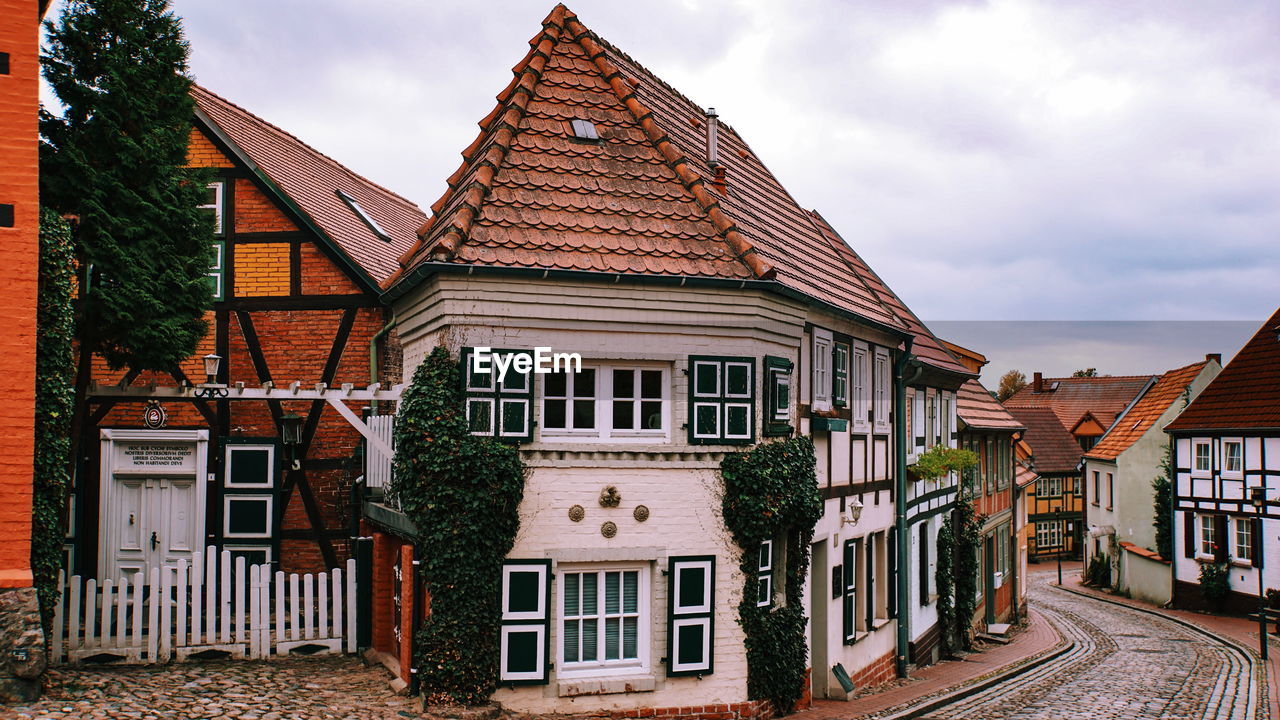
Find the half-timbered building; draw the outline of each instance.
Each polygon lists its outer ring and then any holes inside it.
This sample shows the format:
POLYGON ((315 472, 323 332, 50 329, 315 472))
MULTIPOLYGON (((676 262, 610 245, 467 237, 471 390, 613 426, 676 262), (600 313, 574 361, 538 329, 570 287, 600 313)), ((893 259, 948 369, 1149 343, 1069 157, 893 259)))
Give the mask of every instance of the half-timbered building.
POLYGON ((1084 558, 1087 568, 1094 557, 1103 557, 1111 566, 1110 582, 1115 588, 1129 595, 1162 605, 1171 599, 1171 558, 1162 557, 1156 545, 1154 479, 1166 473, 1164 466, 1169 448, 1164 429, 1209 383, 1221 369, 1220 356, 1210 355, 1203 361, 1166 372, 1147 388, 1133 405, 1123 413, 1095 446, 1084 457, 1085 515, 1087 539, 1084 545, 1084 558))
POLYGON ((107 579, 174 563, 210 545, 287 572, 323 570, 344 561, 358 505, 352 499, 352 482, 362 473, 356 454, 361 438, 359 413, 393 395, 369 386, 398 382, 401 372, 389 314, 379 300, 380 285, 398 269, 396 258, 410 247, 425 216, 413 203, 368 181, 284 131, 203 88, 194 87, 195 111, 188 152, 189 165, 211 169, 205 210, 214 218, 215 261, 208 271, 214 297, 208 332, 196 354, 165 373, 110 369, 99 357, 82 357, 79 380, 88 400, 78 413, 78 451, 66 564, 72 573, 107 579))
POLYGON ((1280 588, 1280 512, 1276 512, 1280 501, 1280 309, 1265 322, 1243 348, 1184 411, 1165 427, 1172 445, 1174 558, 1173 563, 1173 601, 1176 606, 1201 609, 1208 606, 1199 588, 1200 568, 1204 563, 1227 563, 1230 590, 1224 607, 1237 612, 1256 610, 1259 591, 1280 588))
MULTIPOLYGON (((889 678, 907 665, 910 644, 936 624, 931 560, 922 574, 924 589, 906 581, 913 557, 932 558, 937 527, 954 494, 954 478, 906 485, 906 450, 955 441, 955 390, 970 376, 827 224, 798 206, 735 131, 582 25, 573 13, 558 5, 547 19, 464 159, 383 298, 396 310, 406 378, 433 348, 443 345, 462 361, 483 347, 525 352, 541 347, 582 356, 582 372, 493 378, 464 365, 467 412, 474 431, 518 442, 530 471, 520 512, 521 528, 505 574, 499 702, 520 712, 618 712, 723 718, 756 716, 768 710, 748 695, 744 636, 735 611, 751 578, 751 600, 764 607, 779 604, 788 541, 778 538, 746 577, 719 511, 722 490, 717 471, 724 454, 799 432, 814 437, 825 511, 815 530, 806 596, 813 694, 833 698, 889 678), (908 436, 905 414, 919 418, 908 436)), ((378 534, 396 535, 383 555, 411 559, 412 528, 390 508, 371 502, 366 515, 378 534)), ((404 589, 391 572, 384 587, 404 589)))

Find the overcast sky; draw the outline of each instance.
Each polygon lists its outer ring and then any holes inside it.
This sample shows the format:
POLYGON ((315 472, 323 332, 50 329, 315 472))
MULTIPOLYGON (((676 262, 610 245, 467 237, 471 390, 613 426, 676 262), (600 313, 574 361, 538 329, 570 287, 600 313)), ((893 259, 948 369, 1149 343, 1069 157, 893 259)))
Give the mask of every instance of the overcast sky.
MULTIPOLYGON (((820 210, 925 320, 1242 320, 1256 327, 1280 302, 1280 2, 994 0, 987 2, 785 0, 648 0, 572 3, 582 22, 736 128, 803 206, 820 210)), ((286 129, 356 170, 427 207, 439 196, 449 175, 552 4, 527 0, 453 1, 175 0, 193 48, 191 67, 199 82, 286 129)))

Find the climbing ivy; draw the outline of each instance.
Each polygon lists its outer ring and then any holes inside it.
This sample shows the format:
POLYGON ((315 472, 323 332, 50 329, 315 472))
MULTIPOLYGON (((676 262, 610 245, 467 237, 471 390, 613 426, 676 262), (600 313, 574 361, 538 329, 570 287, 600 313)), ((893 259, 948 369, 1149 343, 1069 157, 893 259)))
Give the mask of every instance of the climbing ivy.
POLYGON ((46 208, 41 212, 36 354, 35 409, 35 442, 31 566, 46 628, 59 594, 57 576, 62 563, 63 515, 69 478, 70 450, 70 424, 74 403, 74 379, 72 290, 74 275, 74 252, 70 230, 66 222, 53 211, 46 208))
POLYGON ((741 550, 740 567, 745 579, 742 602, 738 605, 739 621, 745 632, 748 667, 748 694, 753 699, 770 699, 777 714, 789 713, 803 692, 808 658, 802 592, 810 558, 810 543, 823 507, 816 480, 814 448, 810 438, 803 436, 756 446, 750 451, 728 455, 721 464, 724 492, 722 507, 725 523, 741 550), (785 579, 781 601, 765 607, 757 606, 757 564, 762 542, 772 540, 785 548, 785 579))
POLYGON ((941 526, 936 540, 937 556, 935 578, 938 598, 937 603, 938 625, 941 632, 941 642, 944 655, 952 655, 958 650, 954 596, 955 579, 954 574, 955 540, 952 521, 949 517, 941 526))
POLYGON ((473 705, 486 702, 495 689, 499 671, 499 645, 502 564, 513 545, 519 523, 518 508, 523 496, 525 469, 515 446, 470 434, 463 411, 458 363, 440 346, 416 369, 411 384, 402 395, 394 433, 396 451, 391 492, 418 529, 422 577, 432 608, 415 639, 423 699, 428 703, 473 705))
POLYGON ((956 633, 960 646, 967 650, 972 649, 972 637, 970 631, 977 602, 977 593, 980 576, 979 550, 982 540, 981 529, 986 517, 978 513, 972 497, 962 493, 958 497, 951 518, 955 540, 955 581, 956 633))
POLYGON ((1229 562, 1207 562, 1200 565, 1199 582, 1202 596, 1214 611, 1221 611, 1230 591, 1230 566, 1229 562))

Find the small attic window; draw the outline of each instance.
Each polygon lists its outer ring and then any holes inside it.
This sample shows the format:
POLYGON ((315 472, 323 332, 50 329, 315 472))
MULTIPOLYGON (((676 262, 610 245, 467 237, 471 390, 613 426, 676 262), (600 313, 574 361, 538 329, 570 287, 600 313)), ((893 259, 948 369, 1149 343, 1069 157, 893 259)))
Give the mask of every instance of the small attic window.
POLYGON ((600 139, 595 126, 593 122, 583 119, 575 119, 571 121, 571 125, 574 136, 579 139, 597 141, 600 139))
POLYGON ((356 215, 381 239, 387 242, 391 242, 391 237, 357 202, 353 197, 341 190, 335 190, 336 195, 345 202, 356 215))

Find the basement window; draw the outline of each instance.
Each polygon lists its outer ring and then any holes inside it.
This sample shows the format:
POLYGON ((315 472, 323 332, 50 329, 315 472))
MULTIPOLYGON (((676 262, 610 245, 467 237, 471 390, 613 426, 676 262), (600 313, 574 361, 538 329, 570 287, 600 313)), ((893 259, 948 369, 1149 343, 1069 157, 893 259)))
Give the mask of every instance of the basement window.
POLYGON ((334 191, 349 207, 375 235, 384 241, 391 242, 391 237, 357 202, 352 196, 341 190, 334 191))
POLYGON ((0 52, 0 75, 6 75, 10 74, 10 55, 6 52, 0 52))
POLYGON ((597 141, 600 139, 594 123, 588 120, 580 119, 575 119, 571 121, 571 125, 574 136, 579 139, 597 141))

